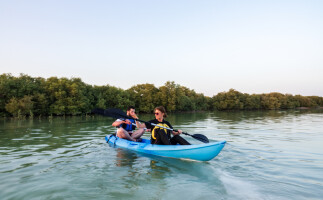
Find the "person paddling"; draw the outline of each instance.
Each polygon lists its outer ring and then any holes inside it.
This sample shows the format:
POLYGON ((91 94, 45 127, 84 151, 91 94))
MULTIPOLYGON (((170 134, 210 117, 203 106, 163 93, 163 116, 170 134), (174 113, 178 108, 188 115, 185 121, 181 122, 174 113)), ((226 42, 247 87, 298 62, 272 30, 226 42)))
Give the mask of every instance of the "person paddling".
POLYGON ((135 120, 133 120, 135 119, 139 119, 138 118, 135 112, 135 108, 133 106, 129 106, 127 110, 127 116, 129 116, 133 118, 135 118, 133 119, 117 119, 114 123, 113 121, 112 126, 117 127, 117 137, 125 139, 132 141, 136 141, 137 142, 141 141, 140 137, 144 134, 145 130, 144 128, 140 128, 141 124, 140 123, 139 121, 135 120), (134 131, 136 128, 137 126, 139 129, 135 131, 134 131))
POLYGON ((142 128, 146 127, 147 129, 151 129, 151 144, 170 145, 174 145, 178 144, 185 145, 189 145, 191 144, 179 135, 182 133, 182 130, 178 130, 178 132, 168 130, 164 128, 158 127, 159 126, 170 128, 173 129, 172 125, 167 121, 163 119, 167 117, 166 109, 162 106, 159 106, 154 109, 155 119, 151 120, 140 125, 141 129, 142 128), (157 124, 158 126, 155 126, 151 124, 157 124), (170 137, 172 133, 173 137, 170 137))

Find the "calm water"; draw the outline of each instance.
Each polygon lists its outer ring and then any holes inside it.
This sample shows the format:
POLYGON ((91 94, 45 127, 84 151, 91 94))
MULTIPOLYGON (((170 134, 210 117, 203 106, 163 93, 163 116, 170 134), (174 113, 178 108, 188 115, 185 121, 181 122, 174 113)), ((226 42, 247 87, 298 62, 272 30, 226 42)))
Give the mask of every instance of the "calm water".
MULTIPOLYGON (((1 120, 0 126, 0 199, 164 199, 301 199, 323 199, 323 110, 299 111, 245 112, 226 112, 183 114, 172 114, 168 119, 174 126, 192 134, 197 133, 204 134, 211 140, 227 140, 227 144, 219 155, 214 159, 208 162, 185 161, 181 160, 151 156, 111 147, 104 140, 105 135, 115 130, 111 125, 113 119, 100 117, 90 118, 72 117, 68 118, 40 119, 19 121, 11 120, 1 120)), ((151 119, 151 115, 142 115, 141 119, 146 120, 151 119)), ((198 143, 191 138, 186 138, 191 142, 198 143)))

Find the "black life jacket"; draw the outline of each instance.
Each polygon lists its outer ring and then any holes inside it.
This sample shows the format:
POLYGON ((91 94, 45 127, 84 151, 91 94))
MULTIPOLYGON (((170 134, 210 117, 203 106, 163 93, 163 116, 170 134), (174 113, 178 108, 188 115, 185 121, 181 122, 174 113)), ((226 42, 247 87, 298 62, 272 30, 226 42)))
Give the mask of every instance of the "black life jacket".
MULTIPOLYGON (((162 134, 166 134, 168 138, 169 141, 171 138, 171 131, 164 128, 163 128, 156 126, 152 129, 151 134, 152 132, 151 137, 151 144, 155 144, 156 142, 156 135, 158 131, 158 133, 161 132, 162 134)), ((166 123, 158 123, 157 125, 165 127, 170 128, 166 123)))

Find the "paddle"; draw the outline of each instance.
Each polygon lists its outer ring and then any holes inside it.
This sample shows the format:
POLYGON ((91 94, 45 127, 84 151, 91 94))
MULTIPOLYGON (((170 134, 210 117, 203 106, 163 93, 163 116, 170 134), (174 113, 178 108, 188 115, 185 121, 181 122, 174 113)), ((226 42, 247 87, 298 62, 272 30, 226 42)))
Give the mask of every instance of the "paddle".
MULTIPOLYGON (((104 109, 97 108, 93 110, 92 109, 92 113, 99 114, 104 116, 108 116, 114 118, 120 119, 120 118, 137 120, 138 121, 145 123, 150 123, 142 120, 136 119, 135 119, 132 117, 127 115, 126 113, 119 109, 113 108, 108 109, 104 110, 104 109)), ((185 132, 182 132, 182 134, 190 136, 204 143, 209 143, 209 142, 208 138, 204 135, 200 134, 194 134, 192 135, 185 132)), ((151 124, 151 125, 167 129, 173 131, 178 132, 177 130, 166 127, 160 126, 156 124, 152 123, 151 124)))

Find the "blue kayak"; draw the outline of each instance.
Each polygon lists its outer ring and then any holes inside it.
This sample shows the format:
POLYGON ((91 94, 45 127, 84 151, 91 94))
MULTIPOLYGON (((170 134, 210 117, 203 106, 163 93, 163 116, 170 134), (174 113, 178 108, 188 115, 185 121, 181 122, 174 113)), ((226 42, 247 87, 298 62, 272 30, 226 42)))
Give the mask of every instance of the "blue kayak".
POLYGON ((166 157, 195 160, 202 161, 208 161, 212 159, 218 155, 225 145, 226 141, 206 143, 202 144, 186 145, 162 145, 150 144, 150 140, 144 139, 140 142, 135 142, 119 138, 112 134, 105 137, 105 138, 108 143, 119 147, 128 149, 143 153, 149 154, 166 157))

